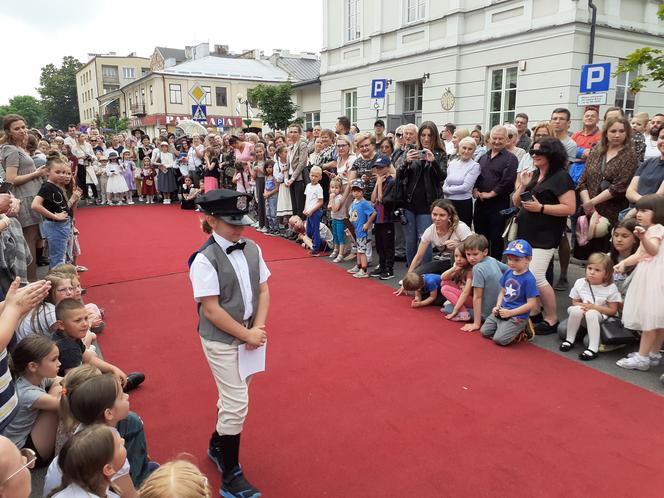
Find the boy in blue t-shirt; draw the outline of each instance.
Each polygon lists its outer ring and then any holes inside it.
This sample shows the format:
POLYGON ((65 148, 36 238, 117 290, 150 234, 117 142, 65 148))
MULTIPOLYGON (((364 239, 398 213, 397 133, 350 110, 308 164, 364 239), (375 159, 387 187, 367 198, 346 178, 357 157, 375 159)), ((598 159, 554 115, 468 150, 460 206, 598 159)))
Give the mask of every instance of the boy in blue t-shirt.
POLYGON ((351 192, 354 199, 349 211, 350 222, 354 225, 355 231, 357 254, 357 263, 355 267, 347 271, 357 278, 368 278, 367 268, 368 264, 366 253, 368 241, 367 242, 368 233, 375 218, 376 213, 371 203, 364 198, 364 181, 357 179, 351 183, 351 192))
POLYGON ((502 288, 498 296, 492 315, 487 318, 480 330, 482 335, 487 338, 492 338, 495 343, 502 346, 509 345, 527 325, 529 315, 532 310, 536 309, 539 293, 534 275, 528 269, 532 254, 532 248, 528 242, 522 239, 518 239, 509 243, 503 254, 507 255, 509 268, 503 275, 500 282, 502 288))
POLYGON ((415 272, 409 272, 403 277, 402 284, 405 291, 415 291, 415 297, 411 303, 411 308, 417 308, 426 306, 430 304, 441 304, 435 302, 439 296, 442 280, 442 276, 439 274, 426 273, 421 275, 415 272))

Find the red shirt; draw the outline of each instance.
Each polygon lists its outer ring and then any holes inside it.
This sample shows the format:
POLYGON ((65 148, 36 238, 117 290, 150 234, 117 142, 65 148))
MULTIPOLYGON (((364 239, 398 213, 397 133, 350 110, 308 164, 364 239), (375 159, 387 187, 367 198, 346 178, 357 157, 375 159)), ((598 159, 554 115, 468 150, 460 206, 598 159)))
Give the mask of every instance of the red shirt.
POLYGON ((598 128, 594 133, 588 135, 581 131, 574 133, 570 138, 576 143, 578 147, 586 149, 590 149, 596 143, 601 139, 601 132, 598 128))

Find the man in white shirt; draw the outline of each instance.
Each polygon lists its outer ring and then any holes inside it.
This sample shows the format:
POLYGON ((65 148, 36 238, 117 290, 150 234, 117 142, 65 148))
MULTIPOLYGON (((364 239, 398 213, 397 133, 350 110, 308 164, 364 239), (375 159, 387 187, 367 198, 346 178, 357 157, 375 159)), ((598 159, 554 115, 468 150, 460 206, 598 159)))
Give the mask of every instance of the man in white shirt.
POLYGON ((78 131, 76 125, 70 124, 68 126, 68 135, 64 140, 65 145, 69 145, 72 149, 75 147, 76 143, 76 136, 78 131))
POLYGON ((664 114, 658 113, 653 116, 649 124, 648 133, 645 138, 646 148, 644 158, 653 157, 660 157, 660 152, 657 146, 657 141, 660 129, 664 126, 664 114))

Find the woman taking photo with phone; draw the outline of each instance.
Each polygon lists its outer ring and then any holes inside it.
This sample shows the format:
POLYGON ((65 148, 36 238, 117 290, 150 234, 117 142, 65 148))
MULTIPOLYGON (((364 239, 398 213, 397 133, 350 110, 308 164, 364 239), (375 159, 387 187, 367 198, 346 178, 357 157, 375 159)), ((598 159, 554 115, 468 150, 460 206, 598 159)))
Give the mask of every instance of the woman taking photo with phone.
POLYGON ((576 204, 574 190, 574 184, 565 169, 567 162, 567 153, 562 143, 555 137, 543 137, 529 150, 536 170, 532 171, 525 170, 520 173, 520 184, 512 197, 513 205, 520 209, 517 221, 518 225, 517 238, 527 240, 533 248, 533 254, 529 269, 535 276, 544 312, 542 319, 536 326, 536 333, 540 335, 555 333, 558 325, 555 292, 546 278, 546 271, 560 242, 567 216, 574 214, 576 204))

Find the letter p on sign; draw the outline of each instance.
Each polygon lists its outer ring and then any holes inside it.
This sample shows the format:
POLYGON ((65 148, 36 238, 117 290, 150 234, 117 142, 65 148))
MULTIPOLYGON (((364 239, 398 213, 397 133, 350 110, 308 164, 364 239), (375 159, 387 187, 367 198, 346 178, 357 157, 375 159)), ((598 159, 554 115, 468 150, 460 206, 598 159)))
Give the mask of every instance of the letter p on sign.
POLYGON ((580 93, 599 92, 605 92, 609 90, 610 76, 610 63, 605 63, 601 64, 583 65, 581 73, 580 88, 580 93))

